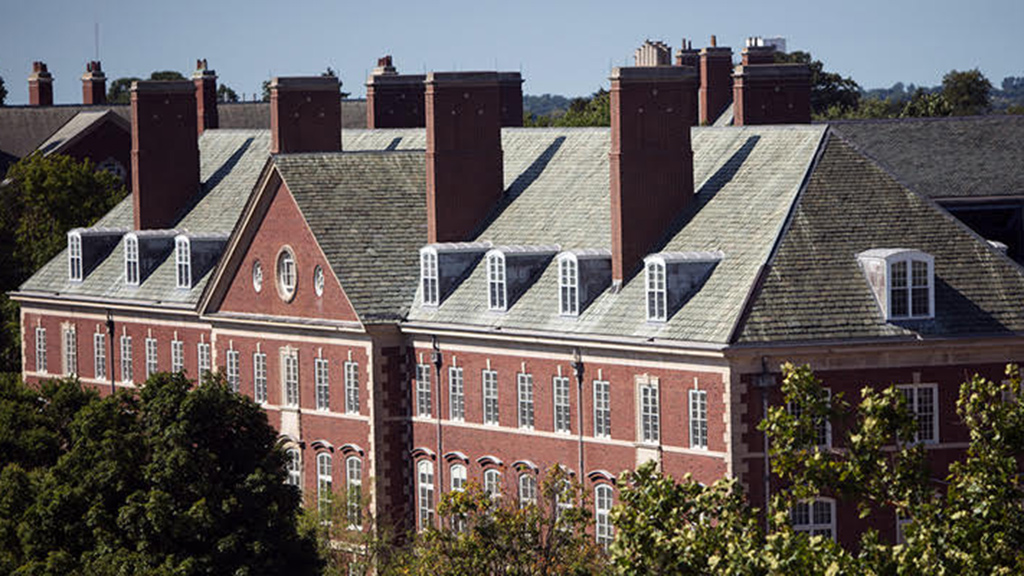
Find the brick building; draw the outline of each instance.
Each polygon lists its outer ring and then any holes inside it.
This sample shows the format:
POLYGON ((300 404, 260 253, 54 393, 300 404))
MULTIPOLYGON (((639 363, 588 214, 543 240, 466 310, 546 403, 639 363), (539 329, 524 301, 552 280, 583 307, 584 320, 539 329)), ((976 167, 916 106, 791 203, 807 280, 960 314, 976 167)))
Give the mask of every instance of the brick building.
MULTIPOLYGON (((496 72, 431 73, 424 76, 424 128, 338 130, 337 82, 319 78, 281 78, 272 83, 271 130, 197 130, 195 84, 139 82, 133 90, 133 194, 92 228, 70 231, 67 248, 13 294, 22 306, 24 376, 29 381, 70 372, 102 390, 134 386, 156 370, 222 370, 233 387, 263 405, 291 455, 290 478, 314 503, 326 488, 362 486, 377 513, 410 525, 434 522, 437 499, 470 480, 529 501, 545 468, 560 463, 592 492, 599 539, 611 537, 607 511, 615 498, 614 477, 650 459, 674 476, 709 482, 726 475, 742 479, 755 505, 776 487, 764 477, 764 441, 755 429, 764 404, 780 404, 777 368, 782 361, 809 362, 832 392, 853 395, 863 385, 901 384, 912 399, 937 475, 962 452, 967 438, 953 411, 958 386, 968 372, 997 378, 1024 346, 1024 274, 1009 258, 859 148, 850 128, 808 124, 697 127, 696 101, 706 96, 692 66, 617 68, 611 78, 612 128, 503 128, 502 75, 496 72)), ((808 513, 793 516, 798 529, 828 531, 842 542, 854 542, 865 526, 851 503, 821 497, 808 513)), ((895 516, 875 522, 884 535, 895 537, 895 516)), ((956 178, 978 178, 968 165, 956 178)))

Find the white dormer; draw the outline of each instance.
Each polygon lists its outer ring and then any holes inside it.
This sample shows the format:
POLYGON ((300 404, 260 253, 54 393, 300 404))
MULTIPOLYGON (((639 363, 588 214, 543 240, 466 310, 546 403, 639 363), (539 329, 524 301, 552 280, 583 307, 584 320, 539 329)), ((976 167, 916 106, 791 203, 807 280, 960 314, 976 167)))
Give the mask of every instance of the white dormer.
POLYGON ((893 248, 891 249, 870 249, 857 255, 859 265, 886 320, 906 320, 934 318, 935 307, 934 298, 934 260, 932 256, 924 252, 914 249, 893 248))
POLYGON ((424 306, 433 307, 440 306, 444 301, 467 276, 480 260, 483 255, 493 246, 490 242, 473 242, 471 243, 437 243, 426 245, 420 249, 420 281, 421 301, 424 306))
POLYGON ((69 281, 78 282, 82 281, 83 277, 82 241, 80 232, 73 230, 68 232, 68 236, 69 281))
POLYGON ((125 234, 124 244, 125 281, 127 285, 134 286, 138 286, 140 277, 139 268, 139 245, 137 235, 133 233, 125 234))
POLYGON ((558 269, 558 309, 561 317, 578 317, 597 296, 607 289, 611 282, 611 252, 605 249, 584 249, 563 252, 557 257, 558 269))
POLYGON ((719 251, 707 252, 695 251, 693 252, 663 252, 650 255, 644 259, 646 306, 647 318, 648 322, 665 322, 699 289, 724 257, 723 253, 719 251))
POLYGON ((438 266, 438 259, 437 250, 431 247, 424 247, 420 253, 422 300, 423 304, 429 306, 435 306, 439 305, 439 289, 438 266))
POLYGON ((506 278, 505 257, 503 253, 499 251, 491 251, 486 256, 489 309, 493 311, 507 311, 507 295, 506 278))
POLYGON ((559 247, 546 245, 536 246, 520 246, 497 246, 486 253, 485 258, 488 292, 488 309, 497 312, 505 312, 529 289, 559 251, 559 247))
POLYGON ((559 295, 559 311, 561 316, 578 316, 580 307, 579 298, 579 270, 577 258, 571 252, 560 256, 558 260, 559 295))
POLYGON ((175 238, 176 286, 180 289, 191 289, 192 285, 192 273, 191 250, 190 241, 188 237, 184 235, 180 235, 175 238))
POLYGON ((102 262, 120 241, 126 231, 122 229, 98 227, 92 228, 74 228, 67 233, 68 273, 69 282, 82 282, 88 277, 92 270, 102 262))

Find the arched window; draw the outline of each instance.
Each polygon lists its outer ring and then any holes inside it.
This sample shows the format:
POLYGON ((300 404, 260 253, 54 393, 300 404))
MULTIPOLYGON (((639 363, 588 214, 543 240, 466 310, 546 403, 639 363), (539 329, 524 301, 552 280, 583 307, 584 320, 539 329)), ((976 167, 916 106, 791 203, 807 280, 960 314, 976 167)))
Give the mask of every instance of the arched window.
POLYGON ((346 479, 347 501, 347 516, 350 527, 361 528, 361 514, 362 494, 361 490, 362 472, 362 462, 360 458, 355 456, 351 456, 346 459, 346 479))
POLYGON ((464 491, 467 478, 467 470, 465 465, 461 464, 455 464, 450 467, 451 489, 453 492, 458 491, 464 491))
POLYGON ((301 477, 301 452, 296 448, 288 448, 286 452, 287 483, 300 489, 302 488, 301 477))
POLYGON ((296 265, 294 256, 289 248, 283 248, 278 256, 277 263, 277 284, 279 295, 284 301, 290 301, 293 297, 295 293, 296 283, 297 278, 296 265))
POLYGON ((175 250, 176 260, 176 272, 177 288, 182 289, 191 289, 192 285, 191 270, 191 259, 190 242, 188 238, 184 236, 178 236, 175 241, 176 246, 175 250))
POLYGON ((529 505, 537 505, 537 481, 532 473, 526 472, 519 475, 519 507, 524 508, 529 505))
POLYGON ((559 306, 560 314, 564 316, 576 316, 579 314, 578 263, 575 257, 571 255, 564 255, 559 260, 559 306))
POLYGON ((138 238, 133 234, 126 234, 124 242, 125 280, 127 285, 138 286, 140 281, 139 266, 139 251, 138 238))
POLYGON ((667 316, 667 298, 665 268, 664 260, 652 259, 645 264, 645 282, 647 301, 647 321, 665 321, 667 316))
POLYGON ((324 288, 325 284, 325 278, 323 270, 321 266, 317 265, 314 269, 313 282, 315 295, 319 297, 323 295, 324 288))
POLYGON ((333 482, 332 473, 332 458, 330 454, 326 453, 321 453, 317 455, 317 471, 318 487, 317 496, 318 510, 323 520, 329 520, 331 516, 332 486, 333 482))
POLYGON ((610 520, 610 512, 612 507, 613 497, 613 490, 611 486, 604 484, 599 484, 595 489, 595 532, 596 542, 601 546, 606 548, 612 542, 614 535, 614 529, 610 520))
POLYGON ((419 529, 423 530, 433 525, 434 519, 434 473, 433 464, 426 460, 421 460, 417 466, 418 496, 418 511, 419 529))
POLYGON ((437 253, 432 249, 423 249, 420 254, 422 295, 422 304, 430 306, 437 306, 439 303, 438 259, 437 253))
POLYGON ((506 311, 506 272, 504 255, 499 252, 493 252, 487 255, 488 298, 489 309, 493 311, 506 311))
POLYGON ((77 233, 69 231, 68 236, 69 277, 69 281, 81 281, 83 278, 83 270, 82 249, 81 236, 77 233))
POLYGON ((501 498, 501 475, 500 471, 493 469, 489 469, 484 472, 484 491, 492 498, 501 498))

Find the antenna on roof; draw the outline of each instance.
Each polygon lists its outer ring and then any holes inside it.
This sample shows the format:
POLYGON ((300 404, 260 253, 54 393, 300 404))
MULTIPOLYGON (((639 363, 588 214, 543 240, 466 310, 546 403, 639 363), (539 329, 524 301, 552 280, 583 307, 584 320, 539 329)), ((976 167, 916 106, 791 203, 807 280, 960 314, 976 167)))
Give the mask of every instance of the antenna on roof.
POLYGON ((99 23, 98 21, 94 23, 94 39, 95 61, 100 61, 99 52, 99 23))

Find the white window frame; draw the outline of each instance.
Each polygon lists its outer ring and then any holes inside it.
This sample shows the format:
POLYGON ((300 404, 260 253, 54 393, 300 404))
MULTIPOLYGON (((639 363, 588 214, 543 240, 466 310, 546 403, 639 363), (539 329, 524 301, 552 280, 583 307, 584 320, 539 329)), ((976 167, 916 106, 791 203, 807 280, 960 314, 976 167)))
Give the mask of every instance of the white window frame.
POLYGON ((433 463, 427 460, 420 460, 417 464, 417 487, 418 527, 421 532, 434 524, 434 468, 433 463))
POLYGON ((120 353, 121 382, 125 383, 129 383, 133 382, 132 342, 132 336, 123 334, 120 339, 120 353))
POLYGON ((63 373, 69 376, 78 375, 77 332, 76 328, 73 324, 65 327, 62 331, 63 357, 63 373))
POLYGON ((358 529, 362 527, 362 495, 361 491, 362 481, 362 460, 357 456, 350 456, 345 459, 346 471, 346 510, 349 527, 353 529, 358 529))
POLYGON ((610 394, 610 382, 606 380, 593 380, 594 412, 594 436, 598 438, 610 438, 611 434, 611 424, 610 413, 611 409, 610 394))
POLYGON ((175 339, 171 341, 171 371, 175 373, 184 371, 184 342, 180 340, 175 339))
POLYGON ((266 353, 260 352, 254 352, 253 357, 254 401, 260 404, 265 404, 267 401, 267 357, 266 353))
POLYGON ((301 490, 302 488, 302 470, 301 451, 297 448, 293 447, 287 449, 285 453, 286 457, 286 465, 287 475, 286 482, 291 485, 295 486, 301 490))
POLYGON ((330 453, 325 452, 321 452, 317 454, 316 462, 317 466, 317 509, 322 521, 330 521, 331 508, 333 497, 333 459, 330 453))
POLYGON ((708 426, 707 391, 700 389, 692 389, 688 391, 688 413, 690 437, 690 448, 708 450, 708 426))
POLYGON ((662 258, 650 258, 645 259, 644 271, 645 270, 646 317, 648 322, 665 322, 667 318, 667 292, 666 263, 662 258))
POLYGON ((226 380, 232 392, 237 393, 240 391, 240 351, 230 347, 226 352, 226 380))
POLYGON ((831 498, 816 498, 797 502, 790 510, 789 514, 791 526, 795 532, 803 532, 813 536, 827 536, 833 540, 836 540, 836 511, 835 500, 831 498), (829 522, 818 521, 815 517, 816 510, 828 509, 829 522), (801 517, 804 509, 807 513, 806 519, 801 517))
POLYGON ((423 248, 420 253, 420 264, 421 280, 422 302, 423 306, 439 306, 439 282, 438 255, 435 249, 429 248, 423 248))
POLYGON ((345 400, 345 411, 349 414, 360 414, 360 397, 358 363, 353 361, 346 361, 343 366, 344 374, 345 400))
POLYGON ((431 381, 431 370, 432 366, 429 364, 417 364, 416 369, 416 415, 419 417, 428 418, 432 417, 433 399, 431 381))
POLYGON ((496 426, 500 425, 500 412, 497 371, 488 369, 482 370, 482 391, 483 413, 483 424, 488 425, 496 426))
POLYGON ((104 333, 98 332, 93 334, 93 341, 94 377, 98 380, 107 380, 106 336, 104 333))
POLYGON ((605 484, 598 484, 595 488, 594 508, 595 510, 595 539, 596 543, 606 549, 612 542, 614 538, 614 528, 611 522, 610 515, 614 500, 614 492, 612 486, 605 484))
POLYGON ((254 290, 257 294, 261 292, 263 284, 263 270, 261 261, 257 259, 253 262, 252 269, 252 282, 254 290))
POLYGON ((638 381, 637 392, 638 441, 643 444, 654 445, 660 443, 660 382, 656 379, 651 378, 638 381))
POLYGON ((185 236, 177 236, 175 239, 176 285, 178 289, 192 289, 192 277, 191 256, 190 239, 185 236))
POLYGON ((887 276, 888 280, 886 294, 890 319, 925 319, 934 317, 934 264, 931 258, 922 257, 922 253, 916 252, 910 252, 890 257, 887 261, 887 276), (915 293, 925 289, 927 293, 927 309, 923 311, 914 310, 915 293), (920 266, 924 266, 924 285, 914 282, 920 278, 913 272, 920 266), (905 313, 896 313, 895 308, 896 301, 904 298, 905 313), (897 265, 903 265, 903 272, 899 275, 895 270, 897 265), (902 288, 897 287, 898 276, 902 276, 902 288), (904 295, 898 296, 894 293, 898 290, 906 291, 904 295))
POLYGON ((534 411, 534 390, 532 374, 526 373, 517 373, 518 424, 520 428, 534 430, 535 409, 534 411))
POLYGON ((501 495, 501 489, 502 475, 499 470, 492 468, 487 468, 483 474, 483 486, 485 494, 486 494, 493 499, 500 499, 501 495))
POLYGON ((146 377, 147 380, 158 371, 158 343, 157 339, 148 336, 145 340, 145 355, 146 377))
POLYGON ((313 276, 313 282, 314 292, 317 297, 321 297, 323 295, 325 284, 325 274, 322 267, 319 264, 314 267, 313 276))
POLYGON ((917 384, 898 385, 897 388, 905 395, 909 409, 914 415, 918 425, 918 430, 912 440, 913 443, 934 444, 939 443, 940 433, 939 421, 940 417, 938 384, 933 383, 917 384), (932 403, 928 412, 923 411, 923 390, 929 390, 932 403), (931 426, 922 428, 922 419, 931 416, 931 426), (931 438, 922 438, 921 430, 930 428, 931 438))
POLYGON ((285 406, 298 408, 300 404, 299 373, 298 350, 285 348, 281 352, 282 363, 281 363, 283 390, 283 403, 285 406))
POLYGON ((69 280, 73 282, 82 282, 84 275, 81 234, 74 232, 69 232, 67 237, 68 241, 68 252, 69 280))
POLYGON ((330 392, 329 369, 329 363, 328 359, 322 357, 314 358, 315 403, 316 410, 323 411, 330 411, 330 392))
POLYGON ((197 365, 200 378, 202 378, 206 373, 211 371, 212 367, 211 350, 211 344, 207 342, 199 342, 197 345, 197 365))
MULTIPOLYGON (((831 423, 828 418, 823 418, 815 423, 815 432, 817 436, 817 440, 816 447, 820 449, 829 449, 832 445, 832 438, 831 423)), ((787 411, 791 416, 800 417, 801 412, 798 406, 792 402, 788 402, 786 407, 787 411)), ((826 399, 831 399, 831 391, 828 387, 824 389, 826 399)))
POLYGON ((579 297, 579 268, 577 258, 571 254, 565 254, 558 259, 559 296, 559 311, 561 316, 578 317, 580 308, 579 297))
POLYGON ((570 388, 569 378, 566 376, 559 376, 555 375, 552 380, 553 400, 553 428, 555 432, 562 433, 571 433, 571 411, 570 388))
POLYGON ((457 463, 450 466, 450 486, 452 492, 460 492, 465 490, 467 479, 467 469, 465 465, 460 463, 457 463))
POLYGON ((507 311, 507 290, 506 277, 507 279, 506 260, 503 253, 496 251, 492 251, 486 255, 487 271, 488 293, 488 308, 492 311, 503 312, 507 311))
POLYGON ((140 282, 139 243, 136 235, 130 233, 125 235, 124 242, 125 283, 130 286, 139 286, 140 282))
POLYGON ((280 250, 275 265, 275 276, 277 288, 280 296, 283 301, 290 302, 294 297, 296 292, 298 275, 297 264, 294 253, 289 247, 285 247, 280 250))
POLYGON ((537 505, 537 491, 538 489, 537 480, 533 473, 529 472, 524 472, 519 475, 518 482, 518 491, 519 509, 525 508, 530 505, 537 505))
POLYGON ((452 421, 465 421, 465 398, 464 375, 462 366, 451 366, 449 369, 449 416, 452 421))
POLYGON ((41 373, 48 373, 48 368, 47 357, 46 328, 38 325, 35 330, 35 364, 36 372, 41 373))

